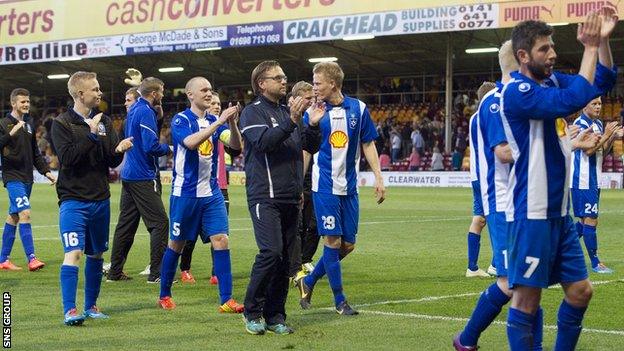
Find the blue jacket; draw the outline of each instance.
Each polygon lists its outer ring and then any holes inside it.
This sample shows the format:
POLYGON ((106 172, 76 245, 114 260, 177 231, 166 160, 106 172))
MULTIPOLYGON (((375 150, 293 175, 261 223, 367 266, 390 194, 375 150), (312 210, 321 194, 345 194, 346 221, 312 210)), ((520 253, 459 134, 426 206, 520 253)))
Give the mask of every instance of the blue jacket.
POLYGON ((165 155, 169 152, 169 146, 166 144, 160 144, 156 120, 156 112, 149 103, 144 98, 139 98, 136 103, 132 105, 128 113, 124 131, 126 137, 134 137, 133 141, 134 147, 126 152, 126 159, 121 174, 121 179, 125 181, 150 181, 156 178, 158 167, 158 157, 165 155))

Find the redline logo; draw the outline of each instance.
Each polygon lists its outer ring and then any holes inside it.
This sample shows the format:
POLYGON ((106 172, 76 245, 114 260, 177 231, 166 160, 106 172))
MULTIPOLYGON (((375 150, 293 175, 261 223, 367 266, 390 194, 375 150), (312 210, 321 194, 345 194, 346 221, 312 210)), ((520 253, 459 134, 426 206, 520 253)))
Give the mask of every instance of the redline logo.
POLYGON ((0 61, 7 63, 15 63, 55 59, 70 57, 77 57, 86 56, 88 52, 86 42, 76 42, 60 44, 59 42, 52 42, 50 43, 34 44, 22 46, 5 46, 4 48, 0 48, 0 61))

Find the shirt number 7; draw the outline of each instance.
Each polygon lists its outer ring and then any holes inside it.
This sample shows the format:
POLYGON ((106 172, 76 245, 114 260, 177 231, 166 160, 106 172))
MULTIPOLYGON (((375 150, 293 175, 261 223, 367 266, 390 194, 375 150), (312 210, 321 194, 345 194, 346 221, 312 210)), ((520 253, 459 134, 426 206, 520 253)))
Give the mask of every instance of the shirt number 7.
POLYGON ((528 279, 533 274, 537 267, 539 263, 540 259, 536 257, 526 256, 525 261, 525 263, 529 264, 529 267, 524 274, 523 277, 528 279))

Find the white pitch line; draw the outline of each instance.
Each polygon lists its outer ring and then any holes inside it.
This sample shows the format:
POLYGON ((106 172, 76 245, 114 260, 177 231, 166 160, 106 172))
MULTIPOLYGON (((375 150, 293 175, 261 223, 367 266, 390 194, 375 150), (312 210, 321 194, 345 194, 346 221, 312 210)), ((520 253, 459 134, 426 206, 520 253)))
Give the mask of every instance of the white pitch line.
MULTIPOLYGON (((360 310, 361 313, 366 314, 382 315, 387 316, 405 317, 429 320, 449 321, 458 322, 466 322, 470 319, 466 318, 443 316, 430 315, 410 313, 384 312, 382 311, 360 310)), ((624 336, 624 330, 608 330, 589 328, 582 328, 583 332, 589 333, 608 334, 622 336, 624 336)), ((491 323, 493 324, 506 326, 508 324, 504 321, 495 320, 491 323)), ((544 328, 552 330, 557 330, 557 326, 553 325, 544 325, 544 328)))
MULTIPOLYGON (((476 296, 480 295, 482 291, 478 292, 474 292, 458 294, 437 296, 430 296, 414 299, 392 300, 383 301, 371 303, 361 304, 354 305, 354 307, 365 307, 385 305, 389 305, 405 303, 414 303, 436 301, 440 300, 458 298, 476 296)), ((620 279, 616 280, 593 281, 592 284, 594 286, 604 285, 614 283, 624 282, 624 279, 620 279)), ((549 287, 549 289, 553 289, 560 288, 558 284, 549 287)))

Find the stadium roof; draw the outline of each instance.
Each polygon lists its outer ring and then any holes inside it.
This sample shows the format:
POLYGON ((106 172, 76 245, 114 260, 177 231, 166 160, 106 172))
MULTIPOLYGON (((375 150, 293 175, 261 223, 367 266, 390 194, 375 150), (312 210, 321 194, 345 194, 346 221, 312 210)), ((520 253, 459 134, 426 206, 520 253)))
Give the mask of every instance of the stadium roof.
MULTIPOLYGON (((157 76, 164 80, 168 88, 182 88, 188 78, 198 75, 206 76, 216 87, 248 85, 250 73, 257 63, 266 59, 278 59, 292 82, 302 79, 310 80, 312 64, 307 61, 312 57, 335 56, 345 71, 347 79, 360 79, 400 76, 419 76, 425 74, 443 75, 445 68, 447 40, 451 38, 453 45, 454 63, 454 73, 490 73, 496 78, 498 70, 497 53, 466 54, 464 49, 498 46, 510 36, 511 29, 493 29, 487 30, 378 37, 370 40, 348 41, 341 40, 296 44, 255 47, 227 48, 218 51, 165 53, 101 58, 67 62, 54 62, 0 66, 1 97, 7 97, 13 87, 27 87, 34 95, 62 95, 66 93, 66 80, 49 80, 46 75, 86 70, 98 72, 101 87, 105 92, 126 90, 123 80, 125 70, 130 67, 138 68, 146 76, 157 76), (158 73, 159 67, 183 66, 185 71, 173 73, 158 73)), ((554 38, 558 55, 558 68, 576 69, 581 59, 582 47, 576 40, 576 25, 556 26, 554 38)), ((613 36, 612 43, 615 62, 621 65, 624 61, 624 26, 620 24, 613 36)))

